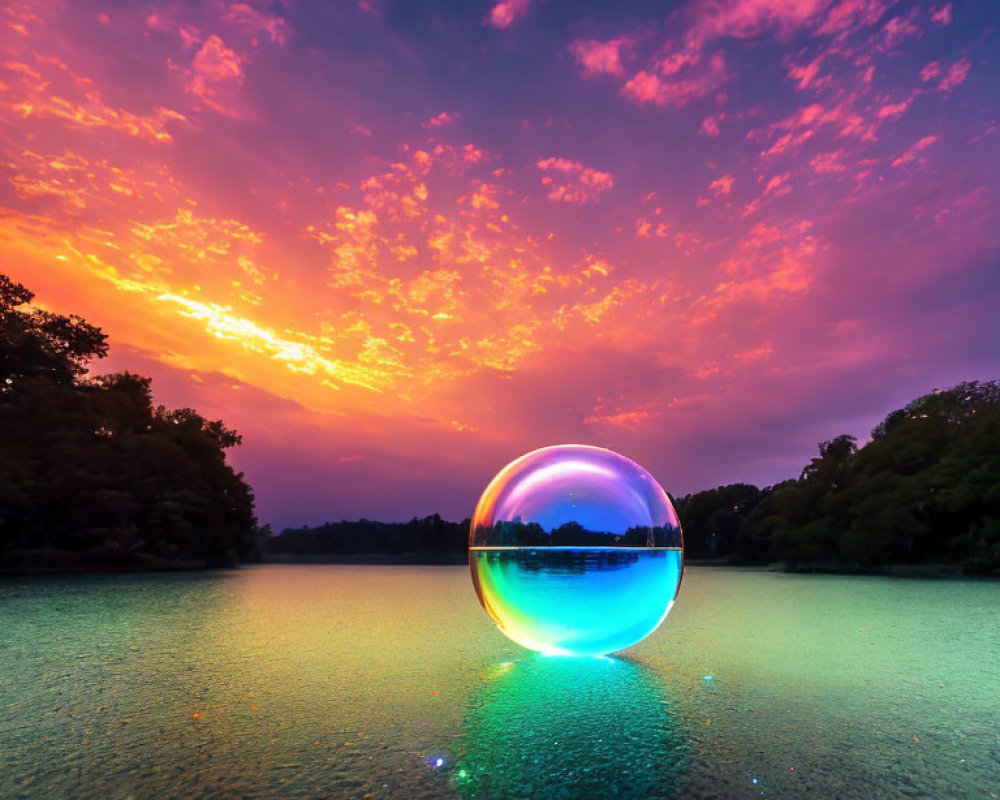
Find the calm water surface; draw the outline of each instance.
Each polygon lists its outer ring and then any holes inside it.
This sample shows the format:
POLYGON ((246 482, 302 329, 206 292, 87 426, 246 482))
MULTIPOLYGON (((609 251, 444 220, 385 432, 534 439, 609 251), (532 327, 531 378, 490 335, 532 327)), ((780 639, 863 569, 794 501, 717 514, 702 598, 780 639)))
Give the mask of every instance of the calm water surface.
POLYGON ((990 798, 1000 793, 1000 583, 813 576, 698 568, 687 570, 675 607, 661 629, 618 659, 545 658, 524 651, 497 631, 477 603, 466 567, 266 566, 219 574, 0 580, 0 798, 676 798, 990 798))

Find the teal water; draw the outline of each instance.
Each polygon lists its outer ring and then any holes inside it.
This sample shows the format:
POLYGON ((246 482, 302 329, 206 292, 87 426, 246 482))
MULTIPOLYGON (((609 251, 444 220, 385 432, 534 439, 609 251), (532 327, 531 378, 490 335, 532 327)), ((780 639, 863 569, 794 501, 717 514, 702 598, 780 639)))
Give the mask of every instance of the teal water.
POLYGON ((641 641, 658 627, 672 607, 681 577, 683 555, 680 549, 644 547, 538 547, 478 547, 470 549, 470 567, 474 585, 484 609, 506 635, 527 648, 553 654, 600 655, 620 651, 641 641))
POLYGON ((663 626, 618 658, 548 658, 528 652, 503 636, 482 612, 464 567, 264 566, 225 573, 0 580, 0 798, 576 798, 792 798, 989 798, 1000 785, 1000 583, 982 581, 915 581, 695 568, 686 571, 677 602, 663 626))

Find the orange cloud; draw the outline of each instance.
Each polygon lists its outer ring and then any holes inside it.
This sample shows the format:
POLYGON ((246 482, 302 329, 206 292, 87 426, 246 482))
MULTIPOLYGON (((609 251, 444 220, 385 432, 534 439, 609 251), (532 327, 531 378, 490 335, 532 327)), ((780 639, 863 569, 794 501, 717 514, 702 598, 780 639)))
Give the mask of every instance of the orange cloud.
POLYGON ((721 310, 735 303, 753 302, 763 304, 802 293, 808 290, 812 283, 813 263, 820 249, 819 241, 811 232, 811 225, 807 220, 783 226, 767 223, 760 223, 751 228, 719 266, 720 279, 712 293, 693 303, 692 322, 703 323, 717 316, 721 310))
POLYGON ((620 411, 613 413, 606 412, 604 406, 598 406, 591 415, 584 417, 582 421, 584 425, 606 425, 631 430, 637 429, 654 417, 652 410, 653 404, 646 404, 643 408, 627 411, 620 411))
POLYGON ((438 128, 447 126, 452 124, 461 116, 456 112, 442 112, 436 116, 431 118, 421 125, 424 127, 429 127, 438 128))
POLYGON ((548 199, 556 202, 577 203, 586 203, 598 199, 601 194, 614 186, 612 175, 586 166, 579 162, 561 158, 551 157, 537 161, 536 166, 545 173, 541 181, 548 189, 548 199))
POLYGON ((18 61, 6 61, 2 66, 14 79, 7 84, 0 106, 23 120, 52 119, 78 130, 109 129, 127 136, 162 144, 172 142, 169 126, 187 121, 183 114, 165 107, 157 106, 148 114, 136 113, 107 105, 91 80, 78 74, 59 58, 34 55, 34 66, 18 61))
POLYGON ((147 162, 139 169, 115 166, 108 159, 92 160, 81 154, 65 150, 61 154, 43 155, 26 149, 12 155, 8 164, 12 172, 10 181, 19 197, 25 199, 45 198, 59 203, 61 211, 74 217, 86 214, 92 218, 116 213, 123 200, 133 201, 160 202, 176 196, 176 184, 164 165, 151 161, 147 162))

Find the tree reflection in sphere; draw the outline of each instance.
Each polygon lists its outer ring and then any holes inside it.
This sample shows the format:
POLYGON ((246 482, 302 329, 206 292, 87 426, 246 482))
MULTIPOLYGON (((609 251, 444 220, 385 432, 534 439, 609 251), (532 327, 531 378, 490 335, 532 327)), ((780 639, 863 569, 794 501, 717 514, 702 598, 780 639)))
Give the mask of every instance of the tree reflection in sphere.
POLYGON ((638 464, 610 450, 582 445, 562 445, 535 450, 507 465, 486 488, 475 510, 470 530, 470 566, 475 590, 484 609, 507 637, 530 649, 553 654, 598 655, 622 650, 644 639, 663 621, 673 604, 682 576, 683 557, 681 529, 671 502, 656 480, 638 464))

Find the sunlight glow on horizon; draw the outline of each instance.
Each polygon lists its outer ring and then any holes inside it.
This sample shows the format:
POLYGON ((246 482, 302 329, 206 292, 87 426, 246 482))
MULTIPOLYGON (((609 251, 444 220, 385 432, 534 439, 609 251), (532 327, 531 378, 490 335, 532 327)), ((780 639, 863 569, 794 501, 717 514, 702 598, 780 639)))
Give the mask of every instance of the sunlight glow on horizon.
POLYGON ((111 335, 111 358, 93 367, 150 373, 157 401, 193 406, 245 433, 235 458, 256 490, 262 518, 279 526, 346 517, 466 516, 488 477, 517 454, 565 440, 614 448, 647 465, 663 483, 684 492, 733 481, 768 483, 795 475, 819 441, 847 431, 861 436, 890 410, 935 386, 997 376, 998 229, 1000 108, 995 97, 998 9, 967 0, 856 4, 850 0, 681 2, 670 15, 659 4, 443 3, 424 19, 399 2, 382 2, 377 13, 353 3, 321 8, 257 2, 126 7, 19 0, 0 17, 0 118, 4 124, 0 240, 7 271, 54 311, 78 313, 111 335))

